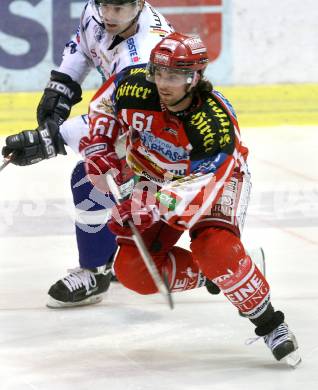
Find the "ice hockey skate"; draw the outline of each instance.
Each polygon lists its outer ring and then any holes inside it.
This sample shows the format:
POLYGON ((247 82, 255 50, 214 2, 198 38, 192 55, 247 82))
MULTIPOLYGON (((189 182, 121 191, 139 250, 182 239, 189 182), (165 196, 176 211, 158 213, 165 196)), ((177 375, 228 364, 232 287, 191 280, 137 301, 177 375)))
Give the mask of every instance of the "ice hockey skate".
POLYGON ((112 275, 111 271, 108 267, 104 266, 93 269, 89 269, 77 268, 68 270, 69 274, 52 285, 48 291, 49 299, 47 305, 50 308, 59 308, 74 307, 95 304, 102 301, 104 293, 108 290, 112 275))
POLYGON ((263 337, 266 344, 271 350, 276 360, 281 361, 292 367, 296 367, 301 361, 301 358, 298 350, 298 346, 297 341, 294 334, 291 332, 286 323, 282 323, 275 329, 270 333, 263 337))

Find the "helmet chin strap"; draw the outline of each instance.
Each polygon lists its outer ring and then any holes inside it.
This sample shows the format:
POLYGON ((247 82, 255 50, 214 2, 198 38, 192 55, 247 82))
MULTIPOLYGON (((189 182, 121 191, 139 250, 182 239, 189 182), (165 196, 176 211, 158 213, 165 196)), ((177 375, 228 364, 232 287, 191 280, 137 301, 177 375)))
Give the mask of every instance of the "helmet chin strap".
POLYGON ((190 85, 189 85, 185 94, 185 95, 174 103, 173 104, 169 104, 170 107, 174 107, 180 103, 187 98, 187 97, 192 96, 192 90, 195 85, 196 85, 200 78, 200 74, 196 71, 190 85))
POLYGON ((169 104, 170 107, 173 107, 177 105, 187 98, 187 97, 192 95, 191 89, 188 89, 188 90, 183 97, 178 100, 174 103, 173 104, 169 104))

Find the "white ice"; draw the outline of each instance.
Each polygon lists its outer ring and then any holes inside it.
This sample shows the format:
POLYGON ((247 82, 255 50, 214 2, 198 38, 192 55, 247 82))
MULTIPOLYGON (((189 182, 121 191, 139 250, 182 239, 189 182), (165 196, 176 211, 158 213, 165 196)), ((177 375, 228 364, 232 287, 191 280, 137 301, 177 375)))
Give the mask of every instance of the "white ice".
MULTIPOLYGON (((316 127, 290 127, 243 129, 243 137, 250 150, 250 167, 253 177, 253 192, 243 240, 248 248, 262 245, 266 254, 268 279, 272 289, 272 301, 275 307, 285 312, 287 321, 297 337, 303 362, 296 370, 276 362, 262 340, 249 346, 244 345, 246 339, 254 336, 253 327, 249 321, 238 316, 237 312, 223 296, 210 296, 204 288, 174 295, 175 309, 170 311, 161 296, 139 296, 118 284, 112 285, 102 304, 74 309, 54 310, 46 308, 47 291, 51 284, 66 274, 66 269, 77 265, 77 255, 72 220, 69 175, 76 159, 71 155, 24 168, 8 166, 0 175, 0 390, 199 390, 244 390, 248 389, 265 390, 312 390, 318 388, 318 277, 317 252, 318 212, 317 157, 318 133, 316 127)), ((187 237, 181 242, 187 247, 187 237)))

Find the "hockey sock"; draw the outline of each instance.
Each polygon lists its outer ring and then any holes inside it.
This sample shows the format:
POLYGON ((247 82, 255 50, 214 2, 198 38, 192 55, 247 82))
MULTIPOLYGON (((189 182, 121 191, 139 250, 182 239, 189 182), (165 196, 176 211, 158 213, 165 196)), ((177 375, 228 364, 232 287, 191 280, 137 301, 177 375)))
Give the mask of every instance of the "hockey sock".
POLYGON ((199 267, 209 279, 218 286, 233 305, 245 316, 251 319, 258 317, 265 312, 270 300, 270 291, 269 286, 265 278, 246 253, 240 239, 231 232, 225 229, 207 228, 198 233, 191 245, 193 256, 199 267))
POLYGON ((108 210, 114 205, 112 198, 103 194, 93 187, 91 183, 86 178, 86 174, 83 162, 80 162, 75 168, 72 174, 71 181, 71 187, 77 214, 75 228, 76 226, 76 235, 79 254, 79 260, 81 268, 95 268, 104 265, 110 260, 112 260, 112 256, 116 250, 117 246, 114 235, 109 230, 106 224, 108 210))

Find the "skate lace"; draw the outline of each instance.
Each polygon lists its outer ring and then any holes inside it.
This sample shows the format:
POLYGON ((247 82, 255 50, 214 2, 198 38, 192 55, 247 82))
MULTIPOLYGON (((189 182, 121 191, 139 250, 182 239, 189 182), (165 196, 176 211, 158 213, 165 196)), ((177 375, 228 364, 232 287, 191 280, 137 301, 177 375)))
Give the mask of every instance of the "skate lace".
POLYGON ((71 292, 84 286, 87 292, 92 288, 95 288, 97 284, 96 279, 94 273, 89 270, 80 268, 73 268, 75 269, 70 269, 68 270, 69 274, 64 279, 63 277, 63 281, 66 286, 71 292))
POLYGON ((259 339, 264 338, 264 340, 268 347, 272 350, 274 349, 280 344, 284 341, 288 340, 289 336, 289 331, 287 326, 284 323, 280 325, 269 334, 265 336, 258 336, 251 338, 246 339, 245 344, 246 345, 250 345, 258 341, 259 339))
POLYGON ((289 331, 287 325, 283 324, 280 325, 269 334, 263 337, 265 342, 271 350, 275 349, 278 345, 285 341, 289 340, 289 331))
POLYGON ((250 345, 258 341, 261 337, 262 336, 259 336, 255 337, 249 338, 245 340, 245 345, 250 345))

